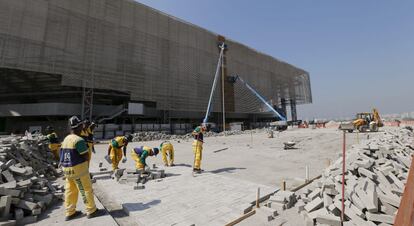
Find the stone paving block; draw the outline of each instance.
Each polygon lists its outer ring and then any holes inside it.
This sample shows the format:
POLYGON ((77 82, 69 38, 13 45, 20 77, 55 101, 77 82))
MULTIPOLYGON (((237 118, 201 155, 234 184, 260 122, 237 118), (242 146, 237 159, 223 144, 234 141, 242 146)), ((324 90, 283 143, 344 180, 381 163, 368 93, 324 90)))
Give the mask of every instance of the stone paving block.
POLYGON ((0 191, 0 195, 9 195, 13 197, 19 197, 21 193, 21 192, 22 191, 18 190, 3 188, 1 186, 0 191))
POLYGON ((0 221, 0 226, 15 226, 16 224, 16 220, 9 220, 5 221, 0 221))
POLYGON ((20 208, 32 211, 34 209, 38 207, 39 206, 35 203, 23 200, 20 200, 20 201, 17 205, 18 208, 20 208))
POLYGON ((5 178, 7 182, 15 181, 13 174, 12 173, 11 174, 9 170, 5 170, 6 171, 2 171, 1 175, 2 174, 5 178))
POLYGON ((319 188, 317 188, 311 192, 308 196, 309 198, 313 200, 318 197, 320 197, 320 195, 321 189, 319 188))
POLYGON ((318 209, 323 206, 323 200, 321 198, 317 197, 309 203, 304 207, 307 212, 311 212, 318 209))
POLYGON ((367 212, 366 215, 367 219, 371 221, 383 223, 393 224, 394 222, 394 217, 389 215, 381 214, 375 214, 367 212))
POLYGON ((12 173, 19 175, 25 175, 26 171, 26 170, 27 169, 13 166, 10 166, 9 169, 12 173))
POLYGON ((333 226, 341 226, 341 219, 339 217, 329 214, 318 214, 316 218, 316 220, 318 223, 325 224, 333 226))
POLYGON ((4 218, 8 217, 10 211, 11 201, 12 197, 10 196, 2 196, 0 199, 0 209, 2 209, 1 212, 1 218, 6 219, 4 218))

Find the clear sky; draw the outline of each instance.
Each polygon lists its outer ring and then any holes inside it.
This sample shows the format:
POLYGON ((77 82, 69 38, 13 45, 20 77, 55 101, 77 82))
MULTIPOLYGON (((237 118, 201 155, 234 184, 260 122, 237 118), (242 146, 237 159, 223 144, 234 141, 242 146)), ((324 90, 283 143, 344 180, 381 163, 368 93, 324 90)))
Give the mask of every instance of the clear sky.
POLYGON ((142 3, 225 36, 304 69, 310 73, 313 98, 313 104, 298 106, 299 116, 304 119, 354 116, 355 112, 369 111, 373 107, 377 107, 382 114, 414 111, 414 0, 297 0, 263 0, 259 1, 241 0, 137 0, 142 3))

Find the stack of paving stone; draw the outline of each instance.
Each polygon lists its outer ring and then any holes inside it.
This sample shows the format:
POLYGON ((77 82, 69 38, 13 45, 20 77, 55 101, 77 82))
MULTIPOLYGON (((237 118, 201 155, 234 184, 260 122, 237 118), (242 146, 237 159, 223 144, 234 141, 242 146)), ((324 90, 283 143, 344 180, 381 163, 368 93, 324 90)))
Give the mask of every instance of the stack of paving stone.
POLYGON ((119 183, 122 184, 128 184, 135 185, 134 189, 141 189, 145 188, 144 185, 147 181, 152 180, 157 180, 166 177, 165 173, 166 172, 162 169, 153 168, 148 171, 144 172, 134 169, 119 169, 115 171, 114 176, 119 183))
MULTIPOLYGON (((347 153, 346 159, 345 188, 345 220, 344 225, 392 225, 394 221, 404 189, 411 163, 411 156, 414 152, 413 137, 413 133, 407 129, 402 129, 396 132, 387 132, 373 139, 368 140, 360 145, 354 145, 347 153)), ((312 184, 313 189, 306 188, 297 192, 299 201, 296 205, 298 210, 304 217, 307 225, 341 225, 340 219, 342 207, 342 157, 323 172, 322 178, 312 184)))
POLYGON ((43 212, 54 200, 63 199, 63 186, 53 181, 61 175, 61 170, 56 169, 57 163, 47 147, 47 144, 43 136, 30 136, 20 137, 14 136, 0 137, 0 225, 13 225, 18 224, 23 225, 37 221, 37 216, 43 212))
POLYGON ((295 193, 290 191, 279 191, 270 197, 265 205, 266 206, 273 209, 280 211, 282 211, 288 209, 289 209, 294 206, 297 201, 297 198, 295 193))

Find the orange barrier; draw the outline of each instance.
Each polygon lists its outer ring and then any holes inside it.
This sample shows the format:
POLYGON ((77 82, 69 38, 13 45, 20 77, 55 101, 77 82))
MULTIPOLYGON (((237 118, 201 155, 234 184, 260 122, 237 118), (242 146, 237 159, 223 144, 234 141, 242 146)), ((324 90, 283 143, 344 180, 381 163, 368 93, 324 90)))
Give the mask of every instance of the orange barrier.
POLYGON ((414 161, 412 161, 411 164, 408 176, 407 182, 405 186, 403 195, 400 204, 397 215, 395 219, 394 226, 409 226, 414 225, 414 161))

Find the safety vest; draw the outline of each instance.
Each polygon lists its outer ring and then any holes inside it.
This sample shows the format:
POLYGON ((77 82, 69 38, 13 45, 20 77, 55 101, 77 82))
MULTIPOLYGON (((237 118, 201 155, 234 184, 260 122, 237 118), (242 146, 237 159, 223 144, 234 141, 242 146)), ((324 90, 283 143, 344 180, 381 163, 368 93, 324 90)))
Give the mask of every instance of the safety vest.
POLYGON ((201 132, 201 128, 199 125, 193 132, 194 136, 193 134, 195 140, 197 140, 201 142, 203 142, 203 133, 201 132))
POLYGON ((59 142, 57 134, 54 132, 53 132, 49 134, 48 133, 47 137, 51 145, 52 144, 58 144, 59 142))
POLYGON ((126 141, 125 137, 121 136, 119 136, 117 137, 113 139, 112 139, 111 143, 112 147, 117 148, 121 148, 125 145, 127 144, 127 139, 126 141))
POLYGON ((77 143, 83 141, 81 137, 74 134, 71 134, 66 137, 62 143, 62 145, 60 151, 60 162, 63 168, 64 167, 73 167, 87 161, 87 155, 82 155, 77 151, 76 146, 77 143))
POLYGON ((150 148, 146 146, 140 146, 142 147, 138 147, 133 149, 136 155, 138 155, 139 157, 145 152, 143 151, 147 151, 149 155, 151 149, 152 148, 150 148))

